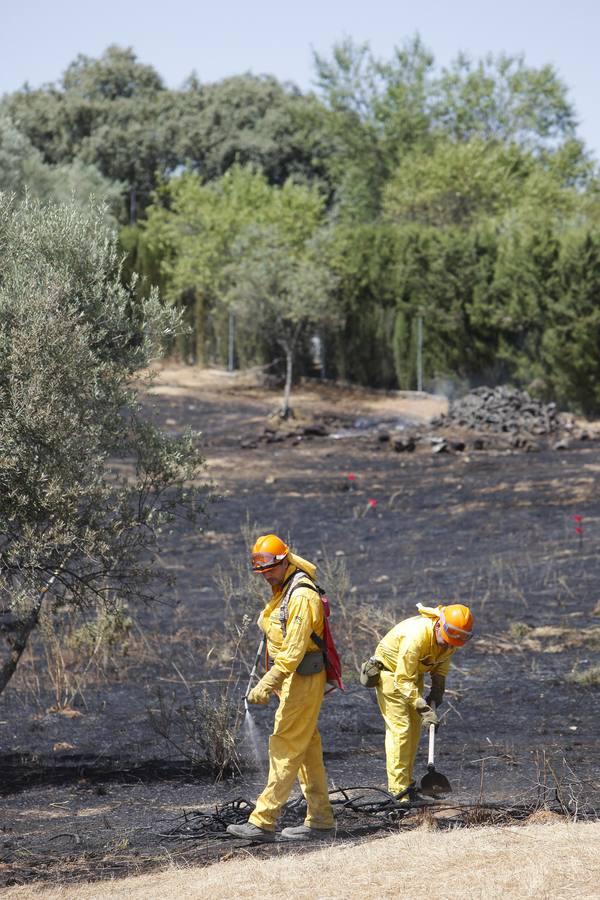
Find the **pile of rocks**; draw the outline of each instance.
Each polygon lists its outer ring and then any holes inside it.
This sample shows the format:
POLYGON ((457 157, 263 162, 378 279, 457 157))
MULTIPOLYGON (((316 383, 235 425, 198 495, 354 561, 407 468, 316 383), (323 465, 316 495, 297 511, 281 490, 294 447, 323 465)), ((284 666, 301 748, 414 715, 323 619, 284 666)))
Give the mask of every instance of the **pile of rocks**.
POLYGON ((461 398, 450 403, 448 414, 441 419, 439 424, 446 425, 451 424, 479 431, 514 434, 523 433, 534 435, 550 435, 562 429, 564 425, 555 403, 545 404, 531 397, 527 392, 502 386, 497 388, 482 387, 474 389, 461 398))

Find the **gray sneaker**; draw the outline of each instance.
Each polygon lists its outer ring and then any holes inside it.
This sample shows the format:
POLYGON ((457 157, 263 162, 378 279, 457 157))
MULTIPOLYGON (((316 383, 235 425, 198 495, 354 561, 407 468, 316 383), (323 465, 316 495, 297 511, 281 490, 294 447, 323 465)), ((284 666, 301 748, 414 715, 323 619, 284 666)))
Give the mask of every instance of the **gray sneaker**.
POLYGON ((272 842, 276 840, 275 832, 264 829, 248 822, 243 824, 234 824, 230 825, 226 828, 227 833, 238 838, 259 842, 272 842))
POLYGON ((319 828, 315 828, 303 825, 292 827, 287 827, 282 830, 281 837, 288 840, 297 841, 321 840, 333 835, 335 831, 334 827, 325 829, 319 828))

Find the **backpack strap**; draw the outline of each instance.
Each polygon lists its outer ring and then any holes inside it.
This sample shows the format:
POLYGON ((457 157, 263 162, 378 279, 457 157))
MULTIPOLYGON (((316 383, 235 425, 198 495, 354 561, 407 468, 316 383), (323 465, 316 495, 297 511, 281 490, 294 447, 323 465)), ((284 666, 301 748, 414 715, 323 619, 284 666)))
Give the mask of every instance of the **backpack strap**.
POLYGON ((319 648, 325 654, 325 644, 324 640, 320 637, 313 631, 311 634, 311 639, 319 648))
MULTIPOLYGON (((304 582, 299 582, 294 586, 290 592, 290 595, 297 588, 309 588, 316 592, 321 598, 325 592, 317 583, 306 581, 304 582)), ((311 634, 311 639, 319 648, 323 652, 325 652, 325 641, 313 631, 311 634)))
POLYGON ((284 595, 280 604, 279 611, 279 620, 283 638, 285 638, 286 634, 287 620, 289 616, 289 599, 293 590, 293 583, 295 578, 297 580, 300 573, 296 571, 289 576, 283 583, 282 588, 284 595))
MULTIPOLYGON (((320 588, 311 581, 310 582, 305 572, 299 570, 291 576, 288 582, 289 586, 285 592, 279 608, 279 620, 283 638, 286 638, 287 628, 287 623, 289 616, 289 601, 294 591, 299 588, 308 588, 316 592, 320 596, 322 592, 320 588)), ((318 637, 315 643, 320 646, 318 637)), ((316 638, 313 632, 311 639, 316 638)))

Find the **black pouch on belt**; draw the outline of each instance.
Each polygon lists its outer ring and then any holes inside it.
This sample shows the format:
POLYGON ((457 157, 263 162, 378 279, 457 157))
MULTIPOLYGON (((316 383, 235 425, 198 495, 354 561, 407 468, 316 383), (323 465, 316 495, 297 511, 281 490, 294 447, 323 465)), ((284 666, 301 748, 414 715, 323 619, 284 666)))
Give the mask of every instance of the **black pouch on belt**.
POLYGON ((325 667, 324 657, 322 651, 312 651, 307 652, 295 670, 297 674, 304 675, 306 676, 316 674, 322 671, 325 667))

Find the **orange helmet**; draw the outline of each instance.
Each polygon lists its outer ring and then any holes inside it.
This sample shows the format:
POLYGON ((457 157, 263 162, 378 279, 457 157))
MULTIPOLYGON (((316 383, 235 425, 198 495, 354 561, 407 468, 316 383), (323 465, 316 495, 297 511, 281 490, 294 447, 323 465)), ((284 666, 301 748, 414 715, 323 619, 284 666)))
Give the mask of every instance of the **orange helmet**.
POLYGON ((447 644, 454 646, 462 646, 473 637, 473 617, 469 608, 460 604, 454 604, 448 606, 442 607, 439 618, 440 632, 443 639, 447 644))
POLYGON ((282 562, 286 557, 289 551, 288 546, 277 536, 273 534, 269 534, 258 537, 252 549, 251 557, 252 565, 252 571, 260 573, 274 568, 282 562))

